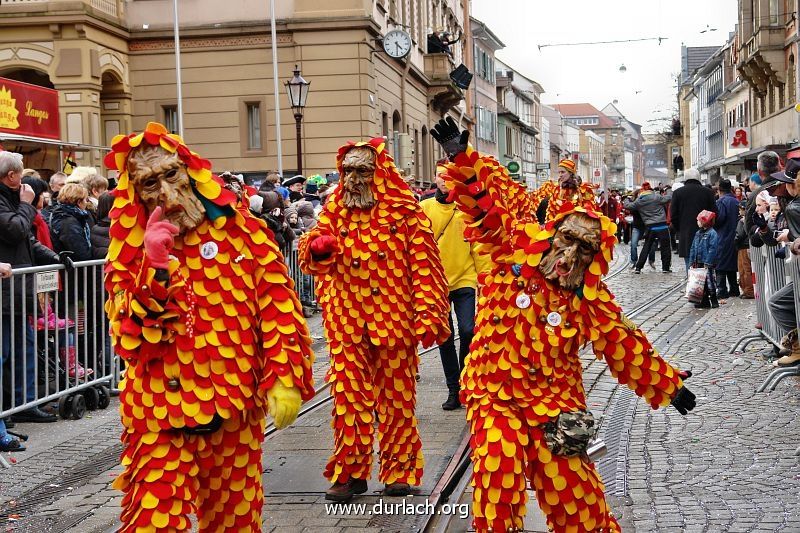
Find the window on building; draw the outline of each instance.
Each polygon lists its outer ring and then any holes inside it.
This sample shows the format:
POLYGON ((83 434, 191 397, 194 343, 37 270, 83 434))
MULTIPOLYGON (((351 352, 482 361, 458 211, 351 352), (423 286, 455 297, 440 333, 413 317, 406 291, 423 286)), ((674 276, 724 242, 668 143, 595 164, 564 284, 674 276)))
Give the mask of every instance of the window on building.
POLYGON ((778 110, 785 108, 785 85, 780 83, 777 87, 777 92, 778 94, 777 98, 777 102, 778 110))
POLYGON ((505 150, 505 154, 508 156, 513 157, 514 153, 514 141, 513 137, 514 131, 510 126, 505 126, 505 139, 506 143, 505 150))
POLYGON ((767 99, 768 97, 768 112, 771 116, 775 111, 775 96, 776 88, 770 83, 768 86, 767 99))
POLYGON ((793 55, 790 55, 788 63, 787 80, 788 96, 788 100, 789 104, 790 104, 796 101, 796 81, 795 60, 793 55))
POLYGON ((163 116, 163 123, 165 127, 170 133, 177 134, 179 133, 179 127, 178 110, 176 105, 162 106, 163 116))
POLYGON ((246 103, 248 141, 248 150, 262 150, 261 130, 262 126, 261 121, 261 107, 259 103, 246 103))
POLYGON ((769 0, 769 24, 778 24, 779 22, 780 11, 779 4, 783 3, 778 0, 769 0))

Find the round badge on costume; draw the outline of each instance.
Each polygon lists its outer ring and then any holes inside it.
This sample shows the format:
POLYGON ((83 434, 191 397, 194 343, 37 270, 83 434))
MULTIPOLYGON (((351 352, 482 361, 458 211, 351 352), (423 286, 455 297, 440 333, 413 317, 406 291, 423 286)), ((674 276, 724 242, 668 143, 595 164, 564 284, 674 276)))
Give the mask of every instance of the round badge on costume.
POLYGON ((219 250, 218 245, 214 242, 207 242, 202 245, 200 250, 201 256, 205 259, 213 259, 217 255, 219 250))
POLYGON ((547 320, 548 324, 554 327, 556 327, 560 325, 562 321, 562 317, 559 313, 554 311, 554 312, 549 313, 547 316, 547 320))
POLYGON ((527 309, 531 304, 531 299, 526 293, 522 292, 517 295, 516 300, 516 306, 520 309, 527 309))

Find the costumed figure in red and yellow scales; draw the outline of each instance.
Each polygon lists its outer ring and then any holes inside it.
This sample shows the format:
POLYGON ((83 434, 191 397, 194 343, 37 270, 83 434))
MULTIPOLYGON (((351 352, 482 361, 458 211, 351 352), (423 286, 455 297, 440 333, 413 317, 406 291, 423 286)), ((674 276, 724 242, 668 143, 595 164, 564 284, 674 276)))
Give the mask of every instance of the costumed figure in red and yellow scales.
MULTIPOLYGON (((542 224, 550 220, 571 206, 580 206, 592 211, 596 209, 595 185, 584 183, 577 173, 577 169, 574 161, 570 159, 562 159, 559 163, 557 169, 557 182, 547 181, 536 190, 530 193, 530 205, 531 213, 535 213, 537 220, 542 224)), ((513 198, 516 194, 505 193, 513 198)), ((517 215, 518 219, 524 218, 517 215)), ((510 214, 516 211, 510 210, 510 214)))
POLYGON ((339 150, 336 164, 342 180, 321 211, 317 225, 300 239, 299 255, 302 271, 316 276, 318 301, 321 306, 330 353, 329 381, 334 401, 333 416, 334 450, 324 474, 333 484, 325 498, 343 502, 366 491, 373 458, 373 420, 377 412, 380 468, 379 480, 386 484, 384 495, 404 495, 421 482, 424 462, 415 414, 418 343, 426 347, 449 338, 447 283, 429 221, 406 183, 401 179, 381 137, 366 142, 350 143, 339 150))
POLYGON ((111 219, 111 241, 106 269, 107 306, 115 350, 127 362, 120 394, 124 469, 113 485, 124 492, 120 532, 190 530, 189 514, 196 513, 199 531, 261 531, 262 487, 262 448, 267 411, 281 428, 294 421, 302 399, 313 396, 311 341, 283 259, 264 222, 237 207, 237 199, 210 170, 210 163, 190 151, 178 136, 169 134, 161 124, 149 123, 142 134, 115 137, 105 165, 120 172, 111 219))
POLYGON ((453 161, 450 174, 452 194, 467 218, 466 238, 483 243, 483 250, 491 254, 493 266, 481 281, 475 336, 462 375, 461 398, 468 408, 473 464, 473 510, 475 531, 518 531, 523 528, 527 477, 550 526, 555 532, 620 531, 605 501, 602 482, 585 450, 594 434, 594 422, 587 408, 578 349, 590 342, 597 357, 606 359, 612 375, 655 408, 672 404, 684 415, 695 406, 694 395, 683 386, 682 377, 689 376, 665 362, 655 351, 643 332, 624 315, 600 277, 607 273, 615 240, 613 223, 598 212, 571 204, 544 225, 516 219, 505 205, 507 172, 494 158, 482 156, 467 144, 468 132, 461 133, 453 121, 442 121, 431 131, 453 161))

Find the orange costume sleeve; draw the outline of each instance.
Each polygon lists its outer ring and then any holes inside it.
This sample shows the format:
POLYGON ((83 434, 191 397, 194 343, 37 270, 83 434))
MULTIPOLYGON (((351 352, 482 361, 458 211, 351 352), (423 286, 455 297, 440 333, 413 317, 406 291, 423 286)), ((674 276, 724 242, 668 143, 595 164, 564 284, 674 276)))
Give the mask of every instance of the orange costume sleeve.
POLYGON ((430 221, 420 207, 416 215, 408 218, 409 244, 409 253, 412 263, 411 268, 412 282, 414 290, 413 301, 416 320, 415 327, 415 333, 419 339, 427 331, 432 331, 438 344, 446 341, 450 334, 448 319, 450 306, 449 301, 445 296, 449 290, 443 267, 439 258, 439 252, 432 231, 430 221))
POLYGON ((677 370, 659 356, 643 332, 623 314, 619 306, 613 301, 613 297, 605 287, 601 285, 598 289, 598 297, 595 305, 588 311, 591 318, 588 336, 597 359, 605 359, 613 376, 619 383, 627 386, 651 405, 655 409, 669 405, 683 384, 677 370))

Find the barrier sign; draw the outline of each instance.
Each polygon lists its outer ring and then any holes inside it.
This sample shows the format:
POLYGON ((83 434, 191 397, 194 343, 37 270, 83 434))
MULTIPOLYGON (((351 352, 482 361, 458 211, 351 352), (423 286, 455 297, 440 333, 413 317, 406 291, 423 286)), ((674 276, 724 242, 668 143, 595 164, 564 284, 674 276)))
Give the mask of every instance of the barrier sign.
POLYGON ((59 288, 59 275, 57 270, 54 271, 38 272, 35 277, 37 294, 57 291, 59 288))

